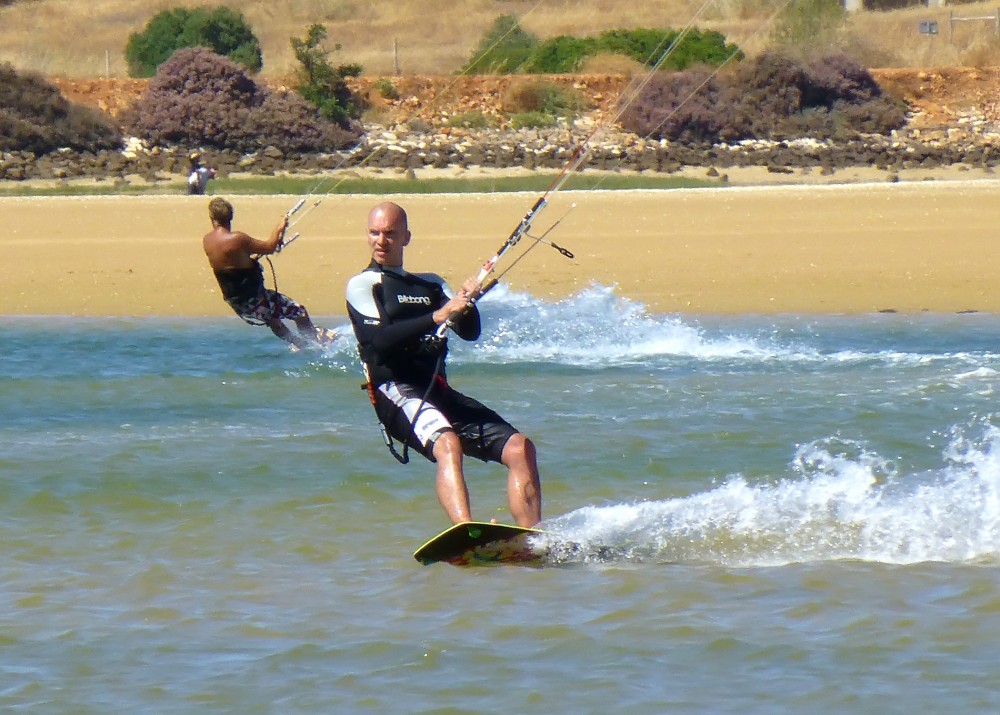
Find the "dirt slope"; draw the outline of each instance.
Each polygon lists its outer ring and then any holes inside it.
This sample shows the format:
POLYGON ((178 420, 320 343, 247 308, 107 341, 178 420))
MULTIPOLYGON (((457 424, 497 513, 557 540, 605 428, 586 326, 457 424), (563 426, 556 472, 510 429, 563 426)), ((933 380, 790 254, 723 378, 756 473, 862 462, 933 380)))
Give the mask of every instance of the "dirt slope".
MULTIPOLYGON (((973 117, 986 122, 1000 122, 1000 68, 942 68, 938 69, 872 69, 872 74, 886 91, 907 101, 914 114, 913 124, 931 126, 952 125, 964 117, 973 117)), ((385 100, 374 87, 377 78, 360 78, 352 81, 353 89, 367 96, 375 109, 407 118, 418 116, 427 121, 469 111, 497 114, 501 112, 505 96, 512 84, 526 81, 523 77, 502 76, 448 77, 427 77, 405 76, 391 79, 399 98, 385 100)), ((53 79, 55 83, 71 101, 97 107, 116 116, 136 100, 146 85, 146 80, 122 79, 53 79)), ((612 74, 546 78, 575 88, 587 95, 599 110, 608 111, 629 82, 625 77, 612 74)))
POLYGON ((952 124, 962 117, 974 117, 989 122, 1000 122, 1000 67, 986 68, 892 69, 872 70, 873 75, 886 92, 906 100, 915 114, 915 122, 933 125, 952 124))

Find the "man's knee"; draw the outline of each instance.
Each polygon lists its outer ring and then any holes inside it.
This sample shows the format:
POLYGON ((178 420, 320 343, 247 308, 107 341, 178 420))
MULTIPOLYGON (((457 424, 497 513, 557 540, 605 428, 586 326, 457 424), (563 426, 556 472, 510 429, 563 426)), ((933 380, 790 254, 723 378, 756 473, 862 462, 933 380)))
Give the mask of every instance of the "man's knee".
POLYGON ((513 462, 524 462, 528 464, 534 464, 536 457, 536 451, 534 443, 524 435, 518 432, 511 436, 508 440, 503 449, 503 460, 505 464, 509 464, 513 462))
POLYGON ((444 430, 435 438, 432 451, 436 459, 440 460, 444 457, 450 455, 461 455, 462 449, 460 440, 456 432, 452 430, 444 430))

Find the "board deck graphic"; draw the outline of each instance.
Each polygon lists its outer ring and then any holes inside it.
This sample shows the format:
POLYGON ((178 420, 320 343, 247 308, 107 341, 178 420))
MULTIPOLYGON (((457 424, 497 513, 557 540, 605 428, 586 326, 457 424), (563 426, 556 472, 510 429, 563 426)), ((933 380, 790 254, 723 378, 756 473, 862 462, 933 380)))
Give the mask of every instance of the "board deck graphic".
POLYGON ((484 522, 464 522, 450 527, 421 546, 413 555, 416 560, 425 565, 442 562, 465 566, 503 563, 514 564, 542 564, 546 551, 533 549, 529 536, 545 533, 537 529, 484 522))

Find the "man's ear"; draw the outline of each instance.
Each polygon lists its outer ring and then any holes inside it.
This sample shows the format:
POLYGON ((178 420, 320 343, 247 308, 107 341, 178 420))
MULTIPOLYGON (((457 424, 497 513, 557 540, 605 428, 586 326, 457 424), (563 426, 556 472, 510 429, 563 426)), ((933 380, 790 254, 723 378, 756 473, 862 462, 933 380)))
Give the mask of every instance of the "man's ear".
POLYGON ((405 238, 402 244, 405 248, 410 242, 412 233, 408 230, 406 232, 405 238))

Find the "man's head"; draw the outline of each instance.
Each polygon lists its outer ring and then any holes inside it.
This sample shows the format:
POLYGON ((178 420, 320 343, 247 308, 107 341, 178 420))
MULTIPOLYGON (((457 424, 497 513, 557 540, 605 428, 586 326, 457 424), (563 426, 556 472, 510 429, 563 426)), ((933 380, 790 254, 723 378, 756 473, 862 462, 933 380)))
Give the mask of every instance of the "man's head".
POLYGON ((209 215, 213 226, 221 226, 227 229, 231 227, 233 216, 233 207, 228 201, 220 197, 215 197, 209 203, 209 215))
POLYGON ((369 214, 368 223, 368 241, 372 256, 376 263, 383 266, 402 266, 404 249, 410 241, 411 235, 408 229, 407 216, 404 210, 397 204, 390 202, 384 202, 374 207, 369 214))

